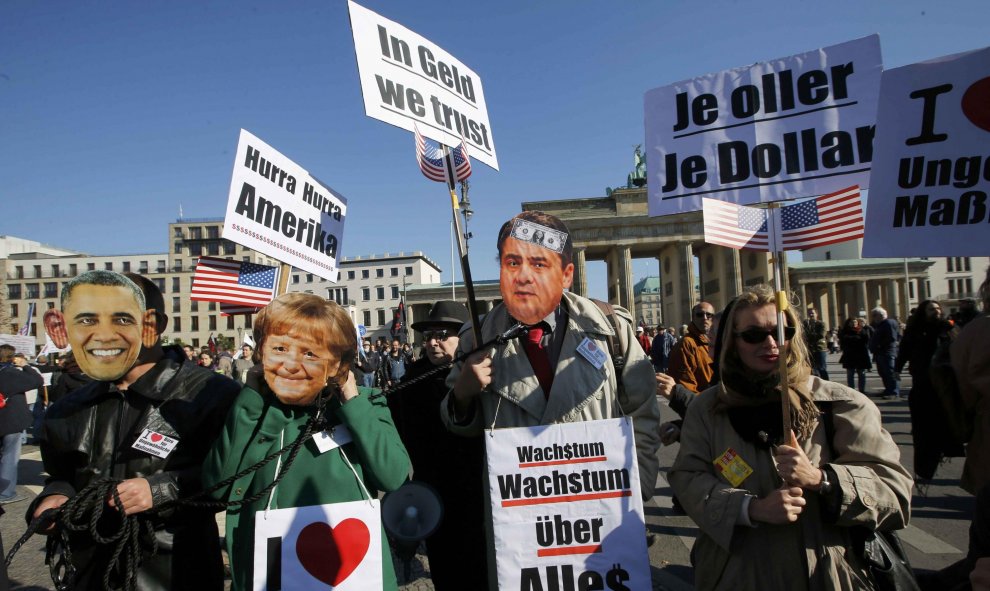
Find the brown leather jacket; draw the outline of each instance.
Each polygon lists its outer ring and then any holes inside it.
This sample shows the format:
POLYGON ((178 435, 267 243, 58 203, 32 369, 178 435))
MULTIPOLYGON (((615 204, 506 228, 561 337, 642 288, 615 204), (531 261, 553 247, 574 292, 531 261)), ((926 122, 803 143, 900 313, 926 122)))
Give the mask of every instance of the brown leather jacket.
POLYGON ((675 344, 671 351, 668 372, 678 383, 695 393, 702 391, 709 386, 713 375, 711 349, 709 338, 704 334, 692 323, 688 329, 688 333, 682 340, 675 344))

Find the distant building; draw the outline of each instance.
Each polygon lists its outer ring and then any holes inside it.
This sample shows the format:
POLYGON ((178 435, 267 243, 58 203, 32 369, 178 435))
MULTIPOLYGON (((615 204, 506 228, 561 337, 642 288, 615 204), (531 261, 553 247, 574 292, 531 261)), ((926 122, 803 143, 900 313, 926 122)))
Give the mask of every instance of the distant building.
POLYGON ((645 326, 654 328, 662 323, 662 303, 661 284, 659 276, 647 276, 633 285, 635 308, 638 316, 635 320, 638 325, 641 321, 645 326))

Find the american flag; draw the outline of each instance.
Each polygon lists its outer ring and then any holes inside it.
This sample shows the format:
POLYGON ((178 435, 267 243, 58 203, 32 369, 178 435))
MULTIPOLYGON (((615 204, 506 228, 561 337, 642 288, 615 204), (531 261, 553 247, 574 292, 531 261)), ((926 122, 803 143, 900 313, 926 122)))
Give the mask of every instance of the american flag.
POLYGON ((279 269, 275 267, 210 257, 200 257, 194 273, 191 295, 191 300, 202 301, 213 301, 241 306, 248 306, 253 308, 266 306, 274 297, 279 277, 279 269))
POLYGON ((706 242, 738 249, 743 248, 764 251, 769 251, 767 211, 765 210, 712 199, 703 198, 703 223, 706 242))
POLYGON ((781 239, 782 250, 801 250, 861 238, 864 234, 864 220, 859 187, 853 186, 843 190, 791 205, 780 208, 782 234, 781 239))
POLYGON ((30 303, 28 308, 26 321, 25 322, 18 332, 18 335, 23 336, 30 336, 30 329, 34 314, 35 310, 35 303, 30 303))
POLYGON ((418 127, 414 126, 417 154, 417 160, 420 168, 423 173, 428 179, 439 182, 448 182, 445 163, 442 151, 436 145, 431 142, 428 143, 420 133, 418 127))
POLYGON ((450 149, 453 160, 454 168, 455 183, 467 179, 471 174, 472 170, 469 156, 466 144, 463 137, 459 147, 450 149))

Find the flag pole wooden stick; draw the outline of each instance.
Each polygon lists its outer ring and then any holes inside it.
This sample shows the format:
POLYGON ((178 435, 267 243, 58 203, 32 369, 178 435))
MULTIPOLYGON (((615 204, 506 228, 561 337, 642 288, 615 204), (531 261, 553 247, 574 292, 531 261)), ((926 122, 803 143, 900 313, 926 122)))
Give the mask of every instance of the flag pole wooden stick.
POLYGON ((447 171, 447 186, 451 200, 452 212, 457 244, 462 270, 462 276, 467 296, 467 305, 472 323, 474 337, 476 345, 482 343, 481 328, 468 255, 464 230, 459 214, 459 204, 455 190, 454 175, 454 164, 449 148, 442 144, 447 171))
POLYGON ((789 343, 785 345, 786 311, 789 305, 787 295, 783 288, 781 269, 784 259, 779 223, 780 219, 780 209, 777 203, 769 203, 770 223, 767 227, 770 231, 770 242, 773 253, 772 265, 776 298, 777 320, 777 332, 776 339, 779 354, 778 367, 781 394, 782 426, 782 442, 789 442, 790 432, 792 428, 787 367, 787 351, 789 347, 789 343))
POLYGON ((291 266, 284 262, 280 264, 280 273, 279 280, 276 292, 276 297, 285 293, 287 289, 290 273, 291 275, 291 266))

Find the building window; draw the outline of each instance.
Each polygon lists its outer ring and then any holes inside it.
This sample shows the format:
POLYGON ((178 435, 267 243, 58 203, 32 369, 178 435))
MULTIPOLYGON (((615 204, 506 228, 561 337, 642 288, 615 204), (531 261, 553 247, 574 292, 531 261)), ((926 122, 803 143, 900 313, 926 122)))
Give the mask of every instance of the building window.
POLYGON ((179 293, 181 290, 181 281, 179 277, 173 277, 172 280, 172 292, 175 293, 179 293))
POLYGON ((194 240, 198 240, 202 239, 202 229, 199 227, 190 227, 189 229, 190 235, 190 239, 194 240))
POLYGON ((306 275, 306 282, 308 283, 312 283, 314 278, 313 274, 310 273, 306 275))
POLYGON ((160 292, 165 293, 165 279, 163 278, 158 278, 153 280, 155 284, 158 288, 160 292))
POLYGON ((181 242, 175 242, 174 245, 174 251, 173 249, 174 254, 181 254, 183 253, 182 244, 181 242))
POLYGON ((141 274, 147 274, 149 271, 148 261, 140 261, 139 266, 139 271, 137 271, 141 274))
POLYGON ((363 323, 365 327, 369 327, 371 324, 371 314, 370 310, 367 310, 363 311, 363 323))
POLYGON ((207 229, 207 237, 210 239, 219 239, 219 226, 208 226, 207 229))
POLYGON ((353 271, 348 271, 347 274, 347 279, 350 280, 354 280, 355 278, 355 272, 353 271))
POLYGON ((126 273, 131 271, 131 265, 129 261, 124 261, 122 265, 123 267, 123 272, 126 273))
POLYGON ((26 294, 26 299, 37 299, 40 297, 39 288, 39 284, 35 283, 31 284, 25 284, 26 294))
POLYGON ((69 274, 72 278, 78 274, 78 268, 77 264, 70 264, 69 267, 69 274))
POLYGON ((11 318, 16 319, 19 315, 19 309, 18 304, 10 304, 10 314, 9 314, 11 318))
POLYGON ((384 277, 384 270, 383 268, 380 268, 376 269, 376 276, 377 278, 381 278, 384 277))
POLYGON ((370 288, 362 288, 362 301, 369 301, 370 299, 370 288))
POLYGON ((180 259, 176 259, 175 261, 174 259, 173 271, 176 272, 181 272, 183 267, 182 260, 180 259))
POLYGON ((24 279, 24 270, 23 266, 17 266, 15 270, 15 278, 18 279, 24 279))
POLYGON ((244 324, 244 328, 252 328, 252 315, 248 314, 244 315, 245 320, 244 324))
POLYGON ((217 329, 217 325, 216 316, 214 315, 210 315, 209 318, 209 330, 214 331, 217 329))
POLYGON ((915 299, 915 285, 913 281, 908 283, 909 291, 909 299, 915 299))
POLYGON ((190 311, 193 312, 198 312, 199 310, 199 301, 193 300, 190 303, 190 311))
POLYGON ((413 275, 413 267, 411 266, 406 266, 405 269, 405 274, 406 276, 410 276, 413 275))
POLYGON ((95 263, 87 263, 87 269, 88 271, 92 271, 95 270, 95 263))
POLYGON ((293 284, 297 284, 300 283, 300 276, 298 275, 293 275, 292 278, 292 282, 293 284))
POLYGON ((970 257, 964 257, 962 258, 963 262, 963 268, 966 272, 971 271, 971 261, 970 257))
POLYGON ((366 269, 361 270, 362 275, 362 279, 366 279, 370 278, 370 270, 366 269))
POLYGON ((200 340, 197 338, 193 338, 191 342, 191 346, 195 349, 198 349, 200 345, 200 340))
POLYGON ((234 321, 234 316, 231 315, 226 317, 226 329, 228 330, 232 330, 235 328, 234 321))
POLYGON ((399 276, 399 271, 398 267, 392 267, 390 270, 390 275, 391 277, 395 277, 399 276))
POLYGON ((189 246, 189 254, 192 256, 202 256, 202 244, 198 243, 194 243, 189 246))
POLYGON ((52 269, 52 274, 51 276, 56 278, 60 276, 60 266, 56 264, 51 266, 51 271, 52 269))
MULTIPOLYGON (((967 294, 972 294, 973 291, 972 286, 972 278, 966 278, 965 281, 965 290, 967 294)), ((968 262, 968 257, 967 260, 968 262)))
POLYGON ((191 316, 191 330, 195 332, 199 330, 199 319, 197 316, 193 316, 192 318, 191 316))
POLYGON ((157 263, 156 272, 161 273, 165 273, 166 271, 166 261, 164 260, 158 260, 157 263))
POLYGON ((379 300, 384 300, 385 298, 385 288, 383 287, 376 287, 376 298, 379 300))
POLYGON ((181 317, 177 316, 176 316, 172 318, 172 326, 174 331, 177 332, 181 332, 182 328, 181 327, 181 317))
POLYGON ((105 265, 105 270, 109 271, 113 271, 113 263, 111 262, 106 262, 105 265))
POLYGON ((212 242, 207 245, 207 250, 209 255, 216 256, 220 255, 220 246, 218 242, 212 242))
POLYGON ((55 302, 51 301, 46 303, 48 309, 50 310, 55 308, 55 302))
POLYGON ((228 240, 224 240, 222 243, 223 249, 223 254, 228 255, 232 255, 236 254, 236 244, 228 240))
POLYGON ((8 299, 21 299, 21 284, 8 284, 8 299))
POLYGON ((215 302, 209 302, 208 305, 208 310, 211 312, 215 312, 217 308, 217 303, 215 302))
POLYGON ((397 299, 400 297, 399 288, 398 286, 391 286, 391 298, 393 299, 397 299))
POLYGON ((57 282, 46 282, 44 285, 44 298, 54 298, 58 297, 58 286, 57 282))
POLYGON ((381 309, 377 310, 378 316, 378 324, 381 326, 385 325, 385 310, 381 309))
POLYGON ((172 313, 179 313, 181 310, 181 297, 172 297, 172 313))

